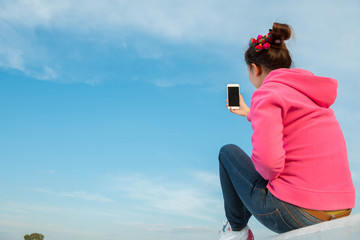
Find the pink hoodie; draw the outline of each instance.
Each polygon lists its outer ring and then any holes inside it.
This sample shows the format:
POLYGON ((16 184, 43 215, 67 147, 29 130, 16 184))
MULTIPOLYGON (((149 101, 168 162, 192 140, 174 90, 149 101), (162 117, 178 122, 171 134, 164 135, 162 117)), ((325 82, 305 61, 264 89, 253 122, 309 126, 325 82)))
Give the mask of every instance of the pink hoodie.
POLYGON ((283 201, 305 208, 319 210, 336 210, 353 208, 355 204, 355 191, 352 181, 347 155, 345 140, 341 129, 332 109, 328 108, 335 102, 337 94, 337 80, 330 78, 316 76, 308 71, 300 69, 277 69, 269 73, 259 89, 254 92, 251 102, 251 109, 248 117, 253 129, 252 141, 253 149, 251 158, 257 170, 263 178, 269 180, 267 187, 272 194, 283 201))

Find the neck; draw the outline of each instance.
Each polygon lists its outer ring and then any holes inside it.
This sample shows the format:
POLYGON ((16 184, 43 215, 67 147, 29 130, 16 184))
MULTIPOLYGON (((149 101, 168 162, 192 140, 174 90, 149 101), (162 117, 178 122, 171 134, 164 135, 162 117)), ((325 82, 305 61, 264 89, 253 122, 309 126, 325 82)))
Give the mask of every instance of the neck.
POLYGON ((259 75, 260 82, 260 86, 258 87, 260 87, 267 76, 267 75, 271 72, 264 69, 263 70, 260 76, 259 75))

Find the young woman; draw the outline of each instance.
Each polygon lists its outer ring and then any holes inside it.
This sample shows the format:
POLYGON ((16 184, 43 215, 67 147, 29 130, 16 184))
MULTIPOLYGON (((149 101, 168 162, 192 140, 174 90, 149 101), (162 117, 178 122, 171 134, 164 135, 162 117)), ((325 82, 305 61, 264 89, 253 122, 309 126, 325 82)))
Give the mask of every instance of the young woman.
POLYGON ((220 177, 226 215, 228 222, 219 233, 221 240, 242 240, 255 239, 247 225, 249 218, 253 216, 264 225, 273 231, 280 233, 349 215, 355 204, 355 191, 350 173, 345 140, 339 124, 331 107, 337 97, 337 81, 331 78, 316 76, 308 70, 290 68, 292 64, 291 57, 285 43, 292 35, 291 27, 286 24, 274 23, 268 34, 251 39, 245 58, 248 68, 250 82, 257 88, 251 99, 251 110, 240 95, 240 109, 230 109, 232 113, 246 117, 250 121, 253 130, 252 141, 253 148, 251 158, 236 145, 227 145, 222 147, 219 154, 220 177))

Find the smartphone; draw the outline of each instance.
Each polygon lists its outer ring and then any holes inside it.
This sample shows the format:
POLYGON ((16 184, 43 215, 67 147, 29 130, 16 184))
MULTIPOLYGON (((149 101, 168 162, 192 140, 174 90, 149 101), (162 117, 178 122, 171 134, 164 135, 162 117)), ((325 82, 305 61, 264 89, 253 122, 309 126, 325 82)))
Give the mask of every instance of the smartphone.
POLYGON ((240 88, 239 84, 227 84, 227 92, 228 106, 229 110, 230 108, 235 109, 239 109, 240 107, 240 88))

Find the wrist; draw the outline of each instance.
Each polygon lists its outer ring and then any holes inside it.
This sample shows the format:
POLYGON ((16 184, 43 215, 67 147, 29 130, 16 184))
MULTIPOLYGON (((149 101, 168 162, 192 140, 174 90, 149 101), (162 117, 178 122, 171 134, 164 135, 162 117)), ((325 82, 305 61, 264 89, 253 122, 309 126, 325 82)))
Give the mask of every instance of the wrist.
POLYGON ((245 110, 245 117, 248 117, 248 115, 250 112, 250 108, 247 107, 245 110))

